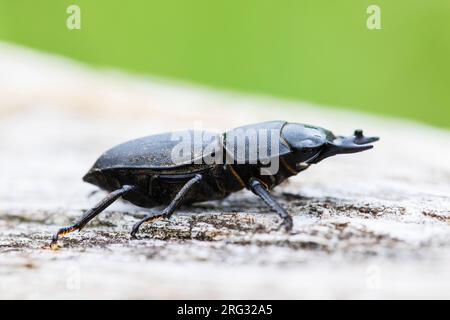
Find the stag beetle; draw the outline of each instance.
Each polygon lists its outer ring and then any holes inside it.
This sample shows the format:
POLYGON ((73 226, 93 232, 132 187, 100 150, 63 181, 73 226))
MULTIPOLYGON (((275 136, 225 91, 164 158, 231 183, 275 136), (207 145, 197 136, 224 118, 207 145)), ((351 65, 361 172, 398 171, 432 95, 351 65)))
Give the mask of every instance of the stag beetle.
POLYGON ((62 228, 52 237, 51 247, 56 246, 59 238, 76 230, 80 230, 90 221, 120 197, 138 206, 149 208, 161 205, 167 206, 159 214, 149 214, 135 224, 130 235, 134 238, 142 224, 162 219, 169 219, 180 205, 210 200, 223 199, 231 193, 247 188, 262 199, 283 220, 281 225, 289 232, 292 228, 292 218, 288 213, 271 195, 269 191, 286 179, 329 157, 340 154, 359 152, 373 148, 369 143, 377 141, 379 137, 364 137, 362 130, 357 130, 350 137, 336 136, 331 132, 320 127, 283 121, 271 121, 241 127, 230 130, 221 135, 212 132, 188 130, 182 134, 172 133, 157 134, 123 143, 105 152, 82 179, 111 193, 91 209, 85 212, 73 225, 62 228), (202 136, 201 143, 179 156, 173 151, 180 147, 180 137, 187 137, 195 140, 195 136, 202 136), (276 162, 278 166, 276 171, 268 172, 267 166, 276 162), (253 147, 252 143, 258 144, 258 148, 253 147))

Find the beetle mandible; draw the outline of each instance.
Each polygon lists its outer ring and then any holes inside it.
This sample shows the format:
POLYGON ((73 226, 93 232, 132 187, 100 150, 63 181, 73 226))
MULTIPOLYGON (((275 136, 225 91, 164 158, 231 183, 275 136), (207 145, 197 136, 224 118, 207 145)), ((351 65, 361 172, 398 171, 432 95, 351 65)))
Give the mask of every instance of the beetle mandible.
POLYGON ((190 138, 201 136, 200 148, 189 148, 182 157, 174 157, 174 149, 180 146, 180 140, 173 137, 181 135, 174 133, 157 134, 123 143, 105 152, 82 179, 111 193, 91 209, 85 212, 73 225, 59 229, 52 238, 51 247, 55 246, 59 238, 73 231, 80 230, 90 221, 120 197, 138 206, 148 208, 163 205, 167 206, 160 213, 147 215, 133 226, 130 236, 135 237, 141 225, 161 219, 169 219, 180 205, 210 200, 223 199, 231 193, 247 188, 262 199, 271 209, 278 213, 282 221, 281 226, 287 231, 291 231, 293 223, 291 216, 270 194, 270 190, 288 178, 329 157, 340 154, 361 152, 372 148, 371 142, 377 141, 379 137, 364 137, 362 130, 355 130, 353 135, 347 137, 334 135, 331 131, 315 126, 283 121, 271 121, 241 127, 230 130, 221 135, 205 131, 184 131, 184 135, 190 138), (275 172, 263 171, 268 165, 276 160, 279 164, 275 172), (237 160, 235 155, 244 147, 244 151, 237 160), (260 144, 257 149, 251 146, 255 141, 260 144), (267 144, 261 150, 261 141, 267 144), (210 162, 211 158, 222 160, 210 162))

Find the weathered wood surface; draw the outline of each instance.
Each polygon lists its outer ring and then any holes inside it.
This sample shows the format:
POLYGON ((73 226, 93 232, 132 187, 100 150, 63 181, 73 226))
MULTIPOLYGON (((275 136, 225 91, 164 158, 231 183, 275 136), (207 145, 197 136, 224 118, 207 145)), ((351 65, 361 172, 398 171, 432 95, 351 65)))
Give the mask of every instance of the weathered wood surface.
POLYGON ((73 63, 1 44, 0 56, 0 298, 349 298, 450 298, 450 278, 448 270, 450 259, 450 133, 419 125, 314 107, 293 102, 234 94, 89 69, 73 63), (159 222, 143 228, 140 240, 130 240, 129 232, 133 223, 148 212, 125 203, 115 203, 84 230, 63 239, 63 247, 59 252, 42 249, 57 228, 67 224, 102 197, 103 192, 91 193, 95 188, 82 182, 81 178, 101 152, 114 145, 132 138, 158 132, 192 127, 217 130, 270 119, 279 119, 316 124, 347 135, 360 126, 370 135, 379 135, 382 139, 372 151, 355 155, 338 157, 324 161, 275 190, 276 197, 294 216, 294 231, 288 235, 273 230, 279 219, 248 191, 236 194, 222 202, 210 202, 182 208, 170 222, 159 222))

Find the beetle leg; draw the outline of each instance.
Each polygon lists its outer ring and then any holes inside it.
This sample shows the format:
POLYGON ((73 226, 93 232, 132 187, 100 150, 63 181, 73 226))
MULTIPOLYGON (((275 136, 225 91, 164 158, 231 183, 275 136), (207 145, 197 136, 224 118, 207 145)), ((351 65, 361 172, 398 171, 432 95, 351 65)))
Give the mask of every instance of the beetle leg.
POLYGON ((293 223, 292 218, 289 214, 281 205, 277 203, 275 199, 273 199, 271 195, 267 189, 259 180, 252 178, 250 181, 250 187, 251 191, 257 195, 271 208, 276 211, 282 220, 280 227, 284 227, 284 228, 288 233, 292 229, 293 223))
POLYGON ((64 236, 76 230, 80 230, 91 220, 104 210, 116 200, 120 197, 133 190, 137 188, 134 186, 125 185, 125 186, 108 194, 105 198, 92 208, 84 213, 73 225, 59 229, 53 236, 50 244, 50 248, 57 249, 57 242, 59 238, 64 236))
POLYGON ((199 174, 197 174, 187 182, 176 195, 166 208, 159 214, 155 215, 156 214, 150 214, 146 216, 135 224, 132 229, 131 234, 131 238, 136 238, 136 235, 139 230, 140 226, 144 223, 148 223, 163 219, 169 219, 174 212, 181 204, 185 196, 190 189, 204 177, 199 174))

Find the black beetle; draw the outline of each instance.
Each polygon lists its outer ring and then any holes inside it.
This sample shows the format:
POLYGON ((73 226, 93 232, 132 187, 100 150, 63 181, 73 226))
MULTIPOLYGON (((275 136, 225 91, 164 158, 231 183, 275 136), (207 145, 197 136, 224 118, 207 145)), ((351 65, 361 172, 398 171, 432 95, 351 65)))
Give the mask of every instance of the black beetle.
POLYGON ((283 226, 288 232, 292 227, 292 217, 272 197, 268 191, 281 182, 326 158, 339 154, 360 152, 372 148, 371 142, 377 141, 378 137, 364 137, 362 130, 356 130, 350 137, 336 136, 331 132, 319 127, 282 121, 270 121, 241 127, 228 131, 222 135, 205 131, 187 131, 154 135, 130 141, 119 145, 105 152, 82 179, 110 192, 101 202, 83 214, 77 222, 71 226, 62 228, 53 236, 51 245, 55 246, 58 238, 76 230, 80 230, 91 220, 120 197, 138 206, 149 208, 161 205, 167 205, 160 214, 149 214, 134 225, 130 235, 135 236, 141 224, 161 219, 168 219, 181 204, 191 203, 224 198, 231 193, 247 188, 257 195, 281 217, 283 226), (268 170, 274 163, 278 163, 274 171, 268 170), (186 141, 194 143, 186 145, 186 141))

